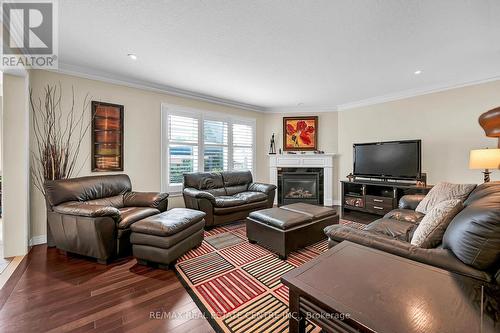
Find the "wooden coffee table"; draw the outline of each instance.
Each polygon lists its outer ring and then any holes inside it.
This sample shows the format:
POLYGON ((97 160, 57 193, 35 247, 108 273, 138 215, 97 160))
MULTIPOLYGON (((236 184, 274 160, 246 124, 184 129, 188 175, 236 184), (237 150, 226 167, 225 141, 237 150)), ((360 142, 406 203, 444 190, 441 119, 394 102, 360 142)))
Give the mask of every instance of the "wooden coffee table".
POLYGON ((318 325, 326 332, 444 332, 500 332, 500 312, 499 303, 500 295, 498 286, 489 286, 479 281, 377 250, 345 241, 308 263, 283 275, 282 282, 290 288, 290 332, 304 332, 306 319, 318 325))

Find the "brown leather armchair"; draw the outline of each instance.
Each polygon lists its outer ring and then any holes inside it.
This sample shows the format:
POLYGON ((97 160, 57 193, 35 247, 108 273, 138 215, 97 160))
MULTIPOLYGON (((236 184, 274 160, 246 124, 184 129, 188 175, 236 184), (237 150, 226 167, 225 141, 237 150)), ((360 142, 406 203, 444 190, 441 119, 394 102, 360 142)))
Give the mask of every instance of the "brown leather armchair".
POLYGON ((447 228, 441 244, 433 248, 424 248, 415 246, 410 243, 413 233, 425 214, 414 211, 419 202, 424 198, 420 195, 413 195, 403 196, 400 202, 400 208, 390 212, 383 217, 369 224, 364 230, 360 230, 340 225, 336 225, 325 228, 325 232, 329 239, 329 248, 345 240, 381 250, 400 256, 484 281, 490 283, 500 284, 500 182, 492 182, 479 185, 467 198, 464 203, 464 209, 456 215, 447 228))
POLYGON ((134 222, 167 210, 168 202, 168 194, 151 192, 133 192, 130 179, 127 175, 105 175, 50 181, 45 183, 48 210, 47 214, 49 230, 57 248, 69 252, 96 258, 103 263, 115 256, 129 255, 131 248, 129 240, 130 227, 134 222))
POLYGON ((276 185, 258 183, 254 183, 251 172, 247 171, 233 171, 231 172, 209 173, 190 173, 184 174, 184 184, 183 195, 186 208, 196 209, 206 213, 206 227, 210 227, 243 219, 247 217, 249 213, 253 211, 272 207, 274 200, 276 189, 276 185))

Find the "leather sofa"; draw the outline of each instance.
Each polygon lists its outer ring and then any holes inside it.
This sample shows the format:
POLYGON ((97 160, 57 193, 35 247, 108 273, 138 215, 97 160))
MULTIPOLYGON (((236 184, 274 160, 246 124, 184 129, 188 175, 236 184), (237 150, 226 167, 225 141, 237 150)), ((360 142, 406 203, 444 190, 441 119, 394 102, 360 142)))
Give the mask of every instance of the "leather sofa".
POLYGON ((168 202, 168 194, 151 192, 133 192, 130 179, 127 175, 117 175, 95 176, 49 181, 44 184, 46 193, 48 225, 56 247, 68 252, 96 258, 102 263, 115 256, 130 255, 131 247, 129 239, 130 233, 130 227, 134 222, 167 210, 168 202))
POLYGON ((381 250, 400 256, 494 284, 500 284, 500 182, 493 182, 480 185, 475 188, 464 202, 464 209, 456 215, 446 230, 441 244, 434 248, 423 248, 410 244, 413 233, 425 215, 414 210, 425 195, 407 195, 402 197, 399 203, 399 208, 390 212, 383 217, 371 223, 363 230, 356 229, 340 225, 336 225, 325 228, 325 232, 329 239, 329 248, 345 240, 381 250))
POLYGON ((208 228, 218 225, 244 219, 253 211, 272 207, 274 200, 276 189, 276 185, 257 183, 253 182, 252 174, 248 171, 232 171, 230 172, 196 173, 190 173, 184 174, 183 195, 186 208, 196 209, 206 213, 205 221, 208 228))

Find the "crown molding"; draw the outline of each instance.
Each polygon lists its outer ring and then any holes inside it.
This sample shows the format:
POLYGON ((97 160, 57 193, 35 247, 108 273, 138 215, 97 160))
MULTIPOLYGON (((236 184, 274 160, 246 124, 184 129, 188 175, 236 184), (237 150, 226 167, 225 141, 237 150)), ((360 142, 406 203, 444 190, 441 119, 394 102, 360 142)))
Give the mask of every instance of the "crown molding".
POLYGON ((305 106, 277 107, 265 108, 265 113, 284 114, 307 113, 317 113, 334 112, 338 111, 337 106, 332 106, 322 105, 324 106, 318 105, 320 106, 305 106))
MULTIPOLYGON (((378 104, 444 91, 454 89, 500 80, 500 75, 478 80, 463 82, 455 82, 430 86, 424 88, 412 89, 355 101, 336 105, 296 106, 265 107, 241 102, 187 90, 165 85, 148 82, 106 72, 97 71, 93 69, 59 62, 59 68, 48 70, 49 71, 103 82, 150 91, 178 96, 235 108, 264 113, 281 114, 319 113, 345 111, 351 109, 378 104)), ((14 74, 23 76, 22 71, 14 74)))
POLYGON ((161 93, 198 100, 215 104, 258 112, 265 112, 266 108, 260 106, 249 104, 205 94, 182 89, 166 85, 152 83, 123 76, 94 70, 86 67, 77 66, 59 62, 59 69, 49 69, 48 71, 104 82, 134 88, 161 93))
POLYGON ((1 69, 2 73, 2 77, 3 79, 3 75, 6 74, 21 77, 25 77, 28 75, 28 71, 22 66, 18 66, 20 67, 10 68, 3 68, 1 69))
POLYGON ((420 96, 444 91, 491 82, 500 80, 500 75, 483 79, 465 82, 459 82, 437 85, 424 88, 412 89, 394 93, 361 100, 338 105, 338 111, 345 111, 350 109, 373 105, 420 96))

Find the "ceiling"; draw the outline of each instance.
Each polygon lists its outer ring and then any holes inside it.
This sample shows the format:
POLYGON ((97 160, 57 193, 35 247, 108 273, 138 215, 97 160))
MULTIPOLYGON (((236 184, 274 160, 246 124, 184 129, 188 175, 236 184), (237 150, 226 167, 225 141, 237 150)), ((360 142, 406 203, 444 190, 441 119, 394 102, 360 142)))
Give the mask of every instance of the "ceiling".
POLYGON ((416 94, 500 77, 500 0, 419 0, 336 0, 188 0, 178 1, 104 0, 61 0, 59 4, 59 61, 62 70, 92 74, 210 100, 226 102, 261 111, 304 109, 333 109, 361 101, 407 94, 416 94), (135 61, 126 56, 130 53, 138 55, 135 61), (419 76, 413 73, 418 70, 423 70, 419 76))

